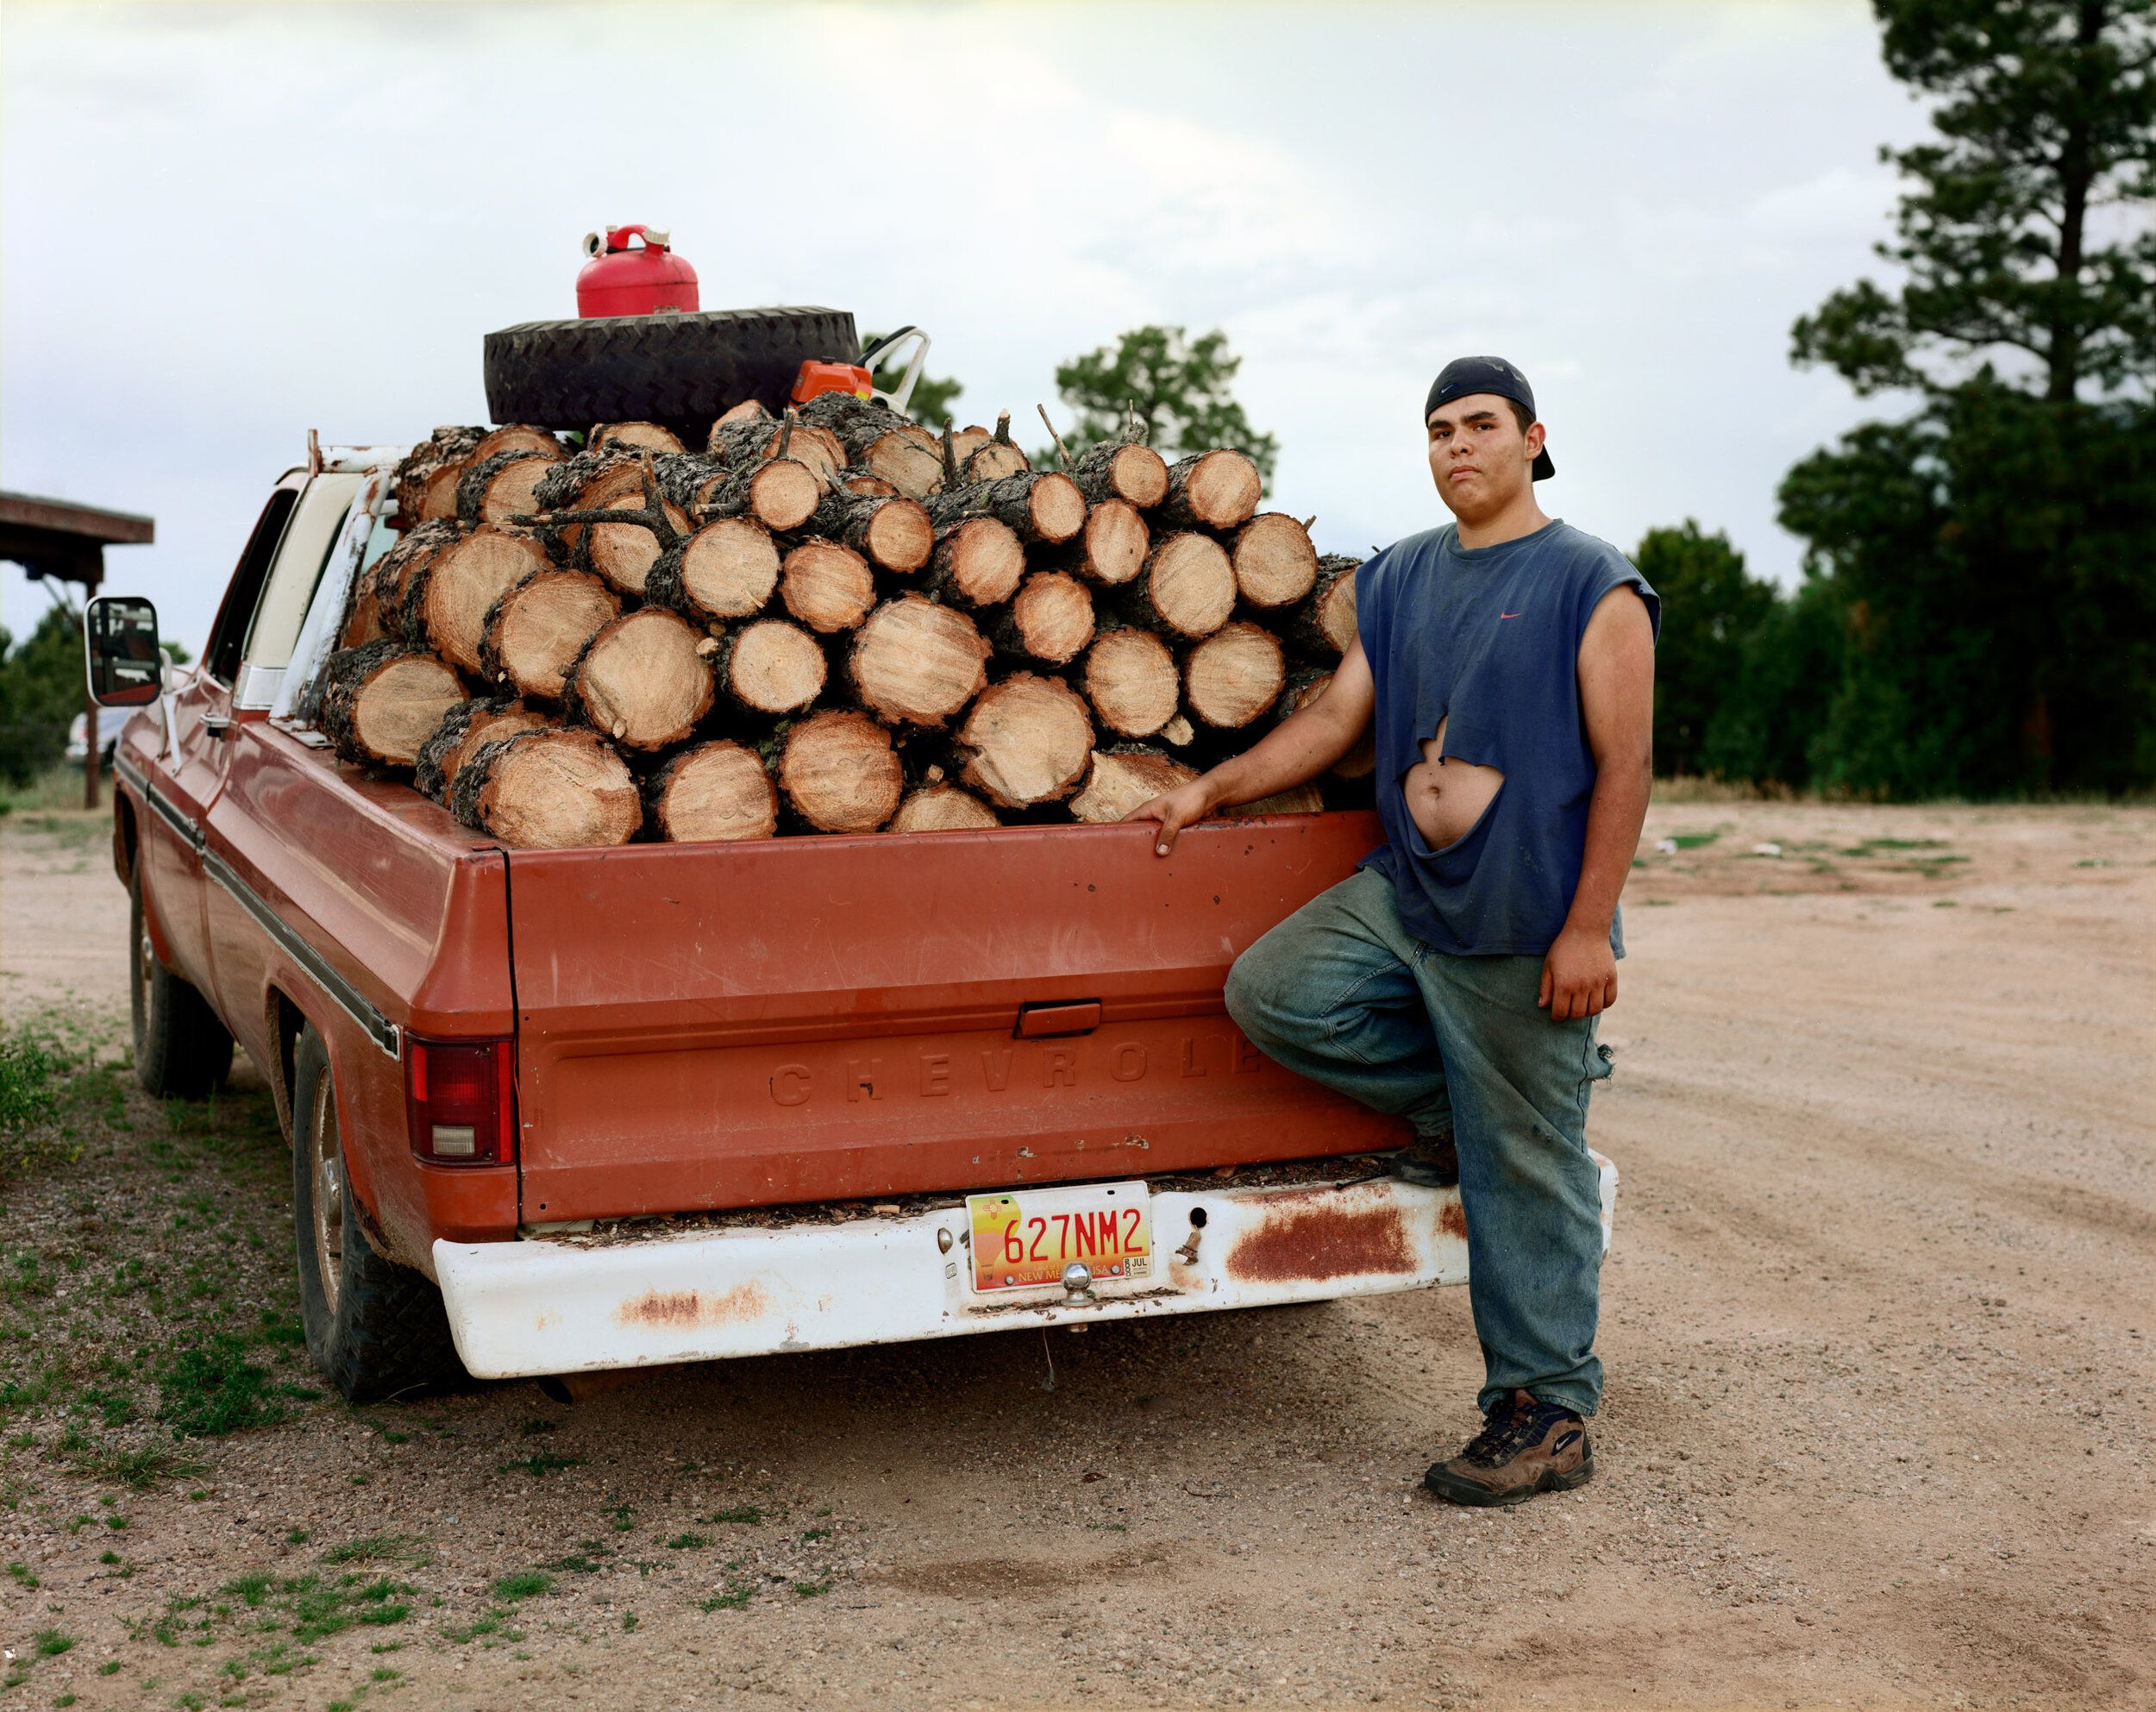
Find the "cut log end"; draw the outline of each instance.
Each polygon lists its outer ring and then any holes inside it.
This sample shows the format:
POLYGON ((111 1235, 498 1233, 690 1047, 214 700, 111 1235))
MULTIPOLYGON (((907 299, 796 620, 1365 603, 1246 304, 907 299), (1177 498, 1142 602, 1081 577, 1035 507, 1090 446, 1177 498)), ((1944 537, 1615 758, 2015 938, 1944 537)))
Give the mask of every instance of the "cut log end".
POLYGON ((720 687, 734 703, 752 714, 772 718, 792 715, 812 705, 825 687, 828 668, 824 651, 809 634, 787 620, 772 618, 749 624, 721 642, 716 652, 720 687))
POLYGON ((630 841, 642 825, 642 809, 636 781, 619 754, 590 730, 533 730, 483 745, 459 774, 452 789, 452 803, 460 818, 515 849, 548 849, 617 846, 630 841))
POLYGON ((832 634, 860 626, 874 603, 874 580, 867 561, 860 555, 837 542, 811 538, 787 554, 782 564, 779 593, 788 612, 820 634, 832 634))
POLYGON ((1169 508, 1172 523, 1223 530, 1236 529, 1252 517, 1262 495, 1263 483, 1254 462, 1242 452, 1221 448, 1187 457, 1169 468, 1169 492, 1164 503, 1169 508))
POLYGON ((823 494, 823 481, 808 464, 790 458, 768 460, 749 480, 749 511, 771 530, 784 532, 799 528, 812 516, 823 494))
POLYGON ((704 525, 680 549, 677 580, 669 578, 649 591, 705 622, 747 617, 763 610, 778 586, 781 565, 780 552, 764 527, 749 517, 729 517, 704 525))
POLYGON ((1051 666, 1062 666, 1076 657, 1094 638, 1095 620, 1092 598, 1083 584, 1064 573, 1043 571, 1028 575, 995 626, 996 646, 1006 653, 1051 666))
POLYGON ((1071 540, 1084 528, 1088 511, 1083 496, 1069 476, 1056 472, 1040 473, 1031 487, 1026 501, 1034 537, 1045 544, 1056 545, 1071 540))
POLYGON ((386 638, 334 655, 326 665, 322 724, 342 759, 368 768, 407 768, 415 765, 419 751, 449 709, 468 699, 454 670, 432 655, 386 638))
POLYGON ((703 743, 673 758, 655 775, 647 790, 652 826, 665 841, 685 843, 734 842, 773 837, 777 827, 777 789, 755 752, 729 740, 703 743))
POLYGON ((613 621, 594 637, 569 674, 567 698, 571 712, 599 730, 608 731, 625 748, 649 753, 684 741, 711 707, 716 692, 711 668, 696 650, 702 634, 674 611, 649 606, 613 621))
POLYGON ((864 707, 884 721, 937 727, 961 711, 985 686, 988 644, 965 613, 909 593, 878 607, 857 631, 847 665, 851 682, 864 707))
POLYGON ((539 572, 503 595, 487 616, 481 649, 482 674, 495 681, 509 683, 520 694, 555 701, 562 696, 567 668, 597 633, 621 614, 621 599, 602 578, 567 569, 539 572))
POLYGON ((1017 809, 1066 798, 1085 776, 1093 745, 1093 729, 1088 705, 1059 680, 1022 672, 984 691, 975 701, 956 739, 965 763, 962 780, 1000 808, 1017 809))
POLYGON ((993 517, 975 517, 949 525, 938 532, 926 585, 942 599, 976 610, 1006 602, 1017 589, 1026 570, 1024 546, 1009 526, 993 517))
POLYGON ((780 752, 778 769, 779 787, 797 813, 815 831, 830 833, 868 832, 881 827, 895 812, 902 794, 903 772, 887 730, 863 713, 832 711, 813 716, 789 731, 780 752))
POLYGON ((935 547, 935 532, 927 514, 917 500, 900 498, 879 505, 861 533, 861 549, 872 563, 895 574, 910 574, 920 571, 928 562, 935 547))
POLYGON ((1106 479, 1109 492, 1144 511, 1157 505, 1166 498, 1169 486, 1168 466, 1159 453, 1149 447, 1131 444, 1116 447, 1107 456, 1106 479))
POLYGON ((955 785, 935 782, 906 796, 885 830, 895 833, 909 833, 986 830, 999 827, 1002 823, 994 811, 974 794, 955 785))
POLYGON ((1315 584, 1319 557, 1305 527, 1294 518, 1280 513, 1267 513, 1253 518, 1237 532, 1230 556, 1240 598, 1249 607, 1268 611, 1287 609, 1307 597, 1315 584))
POLYGON ((1150 534, 1137 506, 1121 499, 1111 499, 1091 506, 1080 535, 1069 545, 1057 562, 1087 582, 1100 587, 1116 587, 1128 583, 1141 573, 1150 546, 1150 534))
POLYGON ((488 618, 496 603, 527 578, 550 567, 543 545, 529 534, 486 524, 437 553, 428 565, 411 624, 453 666, 476 675, 482 672, 482 647, 488 618))
POLYGON ((1144 803, 1199 776, 1192 768, 1157 750, 1135 748, 1094 751, 1085 787, 1071 799, 1070 807, 1074 818, 1090 825, 1119 822, 1144 803))
POLYGON ((486 743, 503 739, 519 731, 549 726, 555 723, 546 715, 515 699, 470 700, 450 708, 417 756, 413 786, 423 794, 446 804, 458 774, 486 743))
POLYGON ((1123 738, 1151 737, 1176 715, 1181 696, 1181 677, 1174 658, 1165 643, 1148 631, 1127 628, 1111 630, 1095 639, 1087 656, 1085 691, 1103 725, 1123 738))
POLYGON ((1275 704, 1282 692, 1287 674, 1281 643, 1270 632, 1252 623, 1230 624, 1192 649, 1185 665, 1185 697, 1191 712, 1204 724, 1216 729, 1239 730, 1251 724, 1275 704))
POLYGON ((1232 613, 1237 589, 1228 556, 1217 542, 1200 533, 1188 532, 1169 536, 1155 546, 1139 578, 1127 586, 1137 599, 1129 608, 1134 621, 1181 639, 1197 641, 1217 631, 1232 613))

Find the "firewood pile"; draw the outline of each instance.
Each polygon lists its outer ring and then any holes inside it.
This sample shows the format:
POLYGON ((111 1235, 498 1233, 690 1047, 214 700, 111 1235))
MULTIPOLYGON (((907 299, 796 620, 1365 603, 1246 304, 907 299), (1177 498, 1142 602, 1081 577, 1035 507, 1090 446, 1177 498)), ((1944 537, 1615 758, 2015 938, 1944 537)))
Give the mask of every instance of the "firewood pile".
MULTIPOLYGON (((533 427, 441 428, 395 470, 398 540, 355 580, 337 650, 323 669, 320 724, 343 762, 411 782, 473 827, 521 849, 1107 821, 1255 742, 1276 722, 1322 695, 1355 630, 1355 560, 1319 555, 1303 522, 1259 510, 1259 471, 1241 452, 1223 448, 1169 462, 1143 443, 1108 443, 1037 470, 1000 422, 937 436, 875 402, 834 392, 776 419, 754 402, 726 412, 697 450, 653 423, 606 423, 576 445, 533 427)), ((1368 803, 1373 759, 1365 743, 1325 781, 1236 812, 1301 812, 1368 803)))

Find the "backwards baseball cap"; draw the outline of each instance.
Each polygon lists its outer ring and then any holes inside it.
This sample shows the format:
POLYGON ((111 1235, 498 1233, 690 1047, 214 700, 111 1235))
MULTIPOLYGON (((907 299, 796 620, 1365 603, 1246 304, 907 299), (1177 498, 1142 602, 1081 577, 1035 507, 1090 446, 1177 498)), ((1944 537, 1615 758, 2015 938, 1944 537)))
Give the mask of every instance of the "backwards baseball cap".
MULTIPOLYGON (((1500 357, 1478 356, 1457 359, 1447 364, 1432 384, 1425 405, 1424 422, 1440 406, 1461 397, 1479 394, 1493 394, 1516 401, 1528 411, 1531 420, 1537 414, 1533 393, 1526 379, 1515 367, 1500 357)), ((1539 481, 1552 477, 1556 472, 1546 447, 1537 456, 1531 471, 1532 480, 1539 481)))

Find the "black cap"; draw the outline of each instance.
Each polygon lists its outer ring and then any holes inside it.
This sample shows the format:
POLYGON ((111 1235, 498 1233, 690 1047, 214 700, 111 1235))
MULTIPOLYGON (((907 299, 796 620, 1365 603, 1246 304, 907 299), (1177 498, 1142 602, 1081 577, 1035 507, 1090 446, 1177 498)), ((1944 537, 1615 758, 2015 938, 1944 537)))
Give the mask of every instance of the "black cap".
MULTIPOLYGON (((1532 390, 1524 375, 1513 364, 1494 355, 1459 358, 1447 364, 1433 382, 1426 403, 1424 421, 1442 404, 1461 397, 1480 394, 1493 394, 1517 401, 1534 417, 1537 411, 1532 390)), ((1536 481, 1551 478, 1556 472, 1545 446, 1537 456, 1530 475, 1536 481)))

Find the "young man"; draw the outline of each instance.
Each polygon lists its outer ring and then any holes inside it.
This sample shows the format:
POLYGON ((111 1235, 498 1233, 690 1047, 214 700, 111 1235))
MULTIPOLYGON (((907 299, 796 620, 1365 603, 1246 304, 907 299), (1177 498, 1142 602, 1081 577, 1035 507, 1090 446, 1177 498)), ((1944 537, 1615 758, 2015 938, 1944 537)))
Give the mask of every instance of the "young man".
POLYGON ((1397 1168, 1415 1181, 1459 1182, 1468 1228, 1470 1302, 1486 1364, 1482 1433, 1425 1477, 1438 1495, 1470 1505, 1509 1504, 1585 1483, 1594 1470, 1583 1420, 1598 1409, 1599 1176, 1583 1137, 1591 1082, 1609 1074, 1596 1018, 1615 1000, 1621 932, 1618 906, 1649 801, 1656 594, 1619 551, 1541 512, 1532 484, 1554 473, 1528 382, 1508 362, 1488 357, 1457 360, 1438 376, 1425 405, 1430 469, 1455 524, 1398 542, 1358 570, 1359 633, 1324 696, 1241 756, 1132 812, 1159 823, 1157 853, 1169 855, 1181 830, 1219 806, 1258 800, 1319 776, 1348 753, 1376 718, 1377 806, 1388 839, 1357 871, 1268 933, 1235 962, 1226 985, 1230 1014, 1277 1062, 1412 1122, 1419 1139, 1397 1168))

